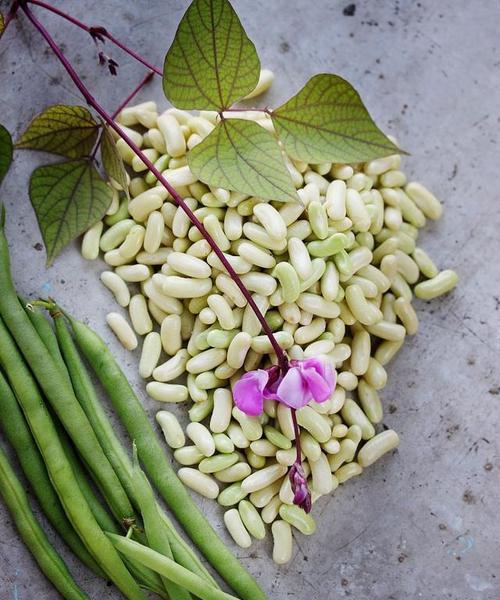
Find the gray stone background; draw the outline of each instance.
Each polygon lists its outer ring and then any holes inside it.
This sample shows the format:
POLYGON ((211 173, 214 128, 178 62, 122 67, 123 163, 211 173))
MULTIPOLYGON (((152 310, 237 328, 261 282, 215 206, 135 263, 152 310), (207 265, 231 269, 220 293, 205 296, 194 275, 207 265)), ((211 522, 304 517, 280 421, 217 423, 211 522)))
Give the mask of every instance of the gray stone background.
MULTIPOLYGON (((274 106, 297 91, 313 73, 328 71, 341 74, 355 85, 378 123, 412 153, 403 164, 410 176, 423 182, 445 202, 444 219, 427 227, 420 240, 441 267, 455 267, 462 281, 450 296, 430 303, 417 302, 421 325, 417 336, 409 340, 389 369, 390 380, 383 394, 386 410, 384 423, 401 433, 400 449, 314 506, 319 529, 313 537, 296 536, 294 559, 288 566, 277 568, 270 559, 270 539, 238 553, 273 600, 327 600, 339 598, 383 600, 498 600, 500 596, 498 411, 500 399, 500 360, 499 178, 500 65, 499 38, 500 8, 499 0, 400 0, 356 1, 351 10, 345 8, 351 3, 331 0, 275 0, 271 2, 234 0, 235 6, 265 65, 276 72, 276 83, 264 101, 274 106)), ((146 398, 135 372, 139 356, 126 353, 105 329, 104 315, 114 304, 97 281, 103 263, 85 263, 75 247, 66 250, 53 267, 45 270, 41 239, 27 194, 28 176, 32 168, 48 157, 20 152, 2 188, 15 275, 20 290, 25 294, 54 296, 105 336, 153 415, 158 406, 146 398)), ((79 96, 36 32, 21 17, 0 42, 0 119, 16 136, 35 113, 54 102, 80 103, 79 96)), ((159 65, 188 2, 181 0, 53 1, 91 24, 102 24, 159 65)), ((86 35, 38 11, 103 104, 112 110, 142 77, 143 69, 114 49, 108 49, 120 64, 118 79, 112 79, 96 66, 94 47, 86 35)), ((0 600, 48 600, 57 597, 23 546, 4 507, 0 506, 0 600)), ((82 569, 61 549, 76 577, 93 598, 113 600, 119 595, 82 569)), ((220 511, 213 501, 200 503, 225 540, 220 511)), ((141 95, 165 103, 157 81, 141 95)))

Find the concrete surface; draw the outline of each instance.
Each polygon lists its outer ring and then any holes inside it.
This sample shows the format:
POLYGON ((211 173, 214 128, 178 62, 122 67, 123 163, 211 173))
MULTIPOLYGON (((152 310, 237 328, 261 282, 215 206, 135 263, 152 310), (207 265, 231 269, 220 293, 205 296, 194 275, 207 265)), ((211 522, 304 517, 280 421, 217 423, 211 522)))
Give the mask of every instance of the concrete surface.
MULTIPOLYGON (((498 411, 500 398, 500 310, 498 146, 500 113, 499 2, 484 0, 358 1, 343 14, 348 2, 299 0, 233 1, 266 66, 277 72, 276 86, 266 99, 271 107, 298 90, 312 73, 326 71, 338 72, 355 84, 379 124, 399 138, 403 147, 412 153, 403 168, 430 187, 445 203, 444 219, 428 227, 421 241, 441 267, 456 267, 462 280, 457 290, 444 299, 418 305, 421 324, 419 334, 408 342, 389 370, 390 381, 383 393, 386 410, 384 423, 401 433, 400 449, 314 507, 319 530, 311 539, 297 535, 293 562, 279 569, 270 561, 270 539, 238 554, 274 600, 331 600, 345 597, 354 600, 498 600, 500 596, 500 560, 498 411)), ((72 247, 46 271, 40 236, 27 195, 28 173, 44 156, 20 152, 0 193, 8 208, 8 231, 17 283, 22 293, 37 295, 50 293, 102 333, 129 372, 151 413, 158 406, 146 399, 135 373, 138 358, 123 351, 107 331, 103 319, 111 301, 97 281, 102 263, 86 264, 72 247)), ((34 114, 53 102, 79 102, 78 95, 37 34, 21 19, 0 43, 0 120, 17 135, 34 114)), ((179 0, 156 0, 148 2, 82 0, 64 3, 67 9, 92 24, 103 24, 159 65, 187 2, 179 0)), ((144 71, 114 49, 109 49, 121 64, 118 79, 111 79, 96 66, 94 46, 86 36, 44 14, 44 19, 93 89, 111 110, 136 83, 144 71)), ((20 541, 4 508, 0 506, 0 600, 48 600, 56 597, 20 541)), ((79 568, 74 574, 93 599, 114 600, 119 594, 79 568)), ((212 501, 202 506, 224 538, 220 511, 212 501)), ((161 87, 155 82, 142 96, 162 99, 161 87)))

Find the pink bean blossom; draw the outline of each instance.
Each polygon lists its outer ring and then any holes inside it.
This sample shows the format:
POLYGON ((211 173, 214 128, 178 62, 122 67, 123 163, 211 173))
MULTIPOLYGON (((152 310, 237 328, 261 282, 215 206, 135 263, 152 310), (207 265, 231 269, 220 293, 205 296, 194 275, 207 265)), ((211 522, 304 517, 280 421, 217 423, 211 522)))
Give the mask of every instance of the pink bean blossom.
POLYGON ((335 388, 335 371, 326 359, 318 358, 310 358, 302 360, 291 360, 287 371, 283 377, 278 366, 274 366, 245 373, 235 385, 233 391, 234 400, 237 407, 248 415, 254 416, 262 414, 264 400, 269 399, 276 400, 294 409, 298 409, 306 405, 313 400, 319 403, 324 402, 330 398, 335 388))

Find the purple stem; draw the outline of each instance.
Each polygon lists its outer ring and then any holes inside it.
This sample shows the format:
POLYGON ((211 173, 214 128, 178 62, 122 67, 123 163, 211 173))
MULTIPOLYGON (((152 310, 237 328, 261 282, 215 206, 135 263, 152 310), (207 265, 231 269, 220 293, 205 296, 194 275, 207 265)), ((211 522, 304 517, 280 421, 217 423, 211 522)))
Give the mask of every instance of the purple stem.
POLYGON ((162 70, 153 65, 148 61, 117 39, 104 28, 102 27, 90 27, 74 17, 55 7, 40 0, 26 0, 30 3, 45 9, 65 19, 90 34, 94 31, 98 32, 102 36, 108 39, 118 47, 158 75, 162 76, 163 74, 162 70))
MULTIPOLYGON (((139 84, 127 97, 112 114, 111 117, 114 120, 121 111, 135 96, 150 79, 154 75, 154 71, 150 71, 143 79, 139 84)), ((104 132, 105 131, 101 131, 90 157, 92 161, 95 157, 100 146, 104 132)))
POLYGON ((300 429, 297 420, 296 411, 294 408, 290 408, 292 419, 295 436, 296 454, 296 461, 299 465, 302 463, 300 435, 300 429))
POLYGON ((71 78, 87 102, 116 133, 123 139, 132 150, 143 162, 170 194, 176 203, 186 214, 210 245, 212 249, 235 282, 254 312, 270 342, 277 356, 281 371, 286 372, 288 365, 287 357, 279 345, 270 327, 247 289, 216 243, 206 230, 200 221, 178 193, 168 182, 161 173, 125 132, 117 125, 111 117, 100 105, 92 95, 45 27, 38 20, 27 5, 23 3, 21 7, 27 17, 44 38, 71 78))
POLYGON ((110 118, 114 120, 119 114, 129 103, 138 93, 151 79, 154 74, 154 71, 149 71, 143 79, 131 93, 127 97, 112 114, 110 118))

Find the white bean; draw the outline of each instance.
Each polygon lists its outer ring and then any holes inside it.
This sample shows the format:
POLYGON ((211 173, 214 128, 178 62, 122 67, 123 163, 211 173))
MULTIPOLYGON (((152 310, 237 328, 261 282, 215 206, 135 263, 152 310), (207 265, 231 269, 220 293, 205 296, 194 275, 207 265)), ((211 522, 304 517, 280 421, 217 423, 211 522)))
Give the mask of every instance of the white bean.
POLYGON ((190 357, 190 356, 186 349, 180 349, 177 353, 165 362, 155 368, 152 374, 155 380, 161 382, 168 382, 178 378, 185 373, 187 363, 190 357))
POLYGON ((140 376, 146 379, 150 377, 158 362, 161 352, 161 340, 160 335, 156 332, 149 332, 145 338, 143 344, 139 366, 139 372, 140 376))
POLYGON ((168 411, 158 411, 156 414, 156 419, 162 430, 166 441, 169 446, 174 449, 180 448, 185 445, 185 436, 182 428, 175 415, 168 411))
POLYGON ((179 469, 177 474, 180 480, 188 487, 207 498, 216 499, 219 494, 219 487, 217 483, 210 475, 203 473, 196 469, 188 467, 183 467, 179 469))
POLYGON ((118 313, 110 312, 106 317, 106 321, 107 323, 121 343, 127 350, 134 350, 137 346, 137 338, 132 328, 122 315, 118 313))
POLYGON ((191 422, 186 428, 186 433, 203 455, 207 457, 212 456, 215 452, 215 442, 209 430, 202 423, 196 422, 191 422))
POLYGON ((175 403, 184 402, 188 397, 188 392, 187 387, 183 385, 165 383, 155 382, 147 383, 146 390, 148 395, 155 400, 163 402, 170 402, 175 403))
POLYGON ((224 512, 224 522, 229 532, 236 544, 243 548, 249 548, 251 545, 251 539, 242 521, 238 510, 234 508, 224 512))
POLYGON ((152 321, 150 317, 147 305, 146 300, 142 294, 136 294, 130 299, 129 312, 133 328, 138 335, 144 335, 152 331, 153 327, 152 321))
POLYGON ((85 232, 82 239, 81 254, 87 260, 95 260, 99 256, 100 242, 101 236, 103 229, 103 222, 99 221, 85 232))
POLYGON ((100 278, 102 282, 113 294, 119 305, 123 307, 127 307, 130 301, 130 292, 124 280, 117 274, 111 271, 105 271, 101 273, 100 278))
POLYGON ((226 431, 231 421, 233 403, 233 399, 230 390, 223 388, 219 388, 214 393, 214 405, 210 422, 210 428, 213 433, 220 433, 226 431))

